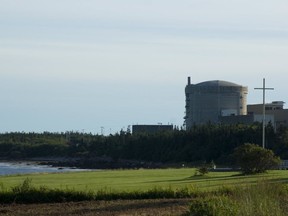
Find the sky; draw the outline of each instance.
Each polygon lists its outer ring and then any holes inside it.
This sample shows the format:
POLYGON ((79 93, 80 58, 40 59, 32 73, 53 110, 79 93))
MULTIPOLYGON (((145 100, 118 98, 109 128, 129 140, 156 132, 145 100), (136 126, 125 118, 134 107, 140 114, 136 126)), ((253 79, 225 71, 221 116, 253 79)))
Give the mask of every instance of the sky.
POLYGON ((178 0, 104 0, 0 0, 0 133, 17 131, 34 132, 50 131, 55 132, 76 131, 97 134, 115 133, 134 124, 170 124, 182 126, 185 108, 185 98, 184 89, 189 75, 193 84, 210 80, 223 80, 233 82, 248 87, 248 104, 262 103, 262 92, 253 89, 262 86, 262 79, 266 77, 266 87, 276 88, 266 93, 266 102, 279 101, 288 102, 287 85, 288 72, 288 0, 178 0))

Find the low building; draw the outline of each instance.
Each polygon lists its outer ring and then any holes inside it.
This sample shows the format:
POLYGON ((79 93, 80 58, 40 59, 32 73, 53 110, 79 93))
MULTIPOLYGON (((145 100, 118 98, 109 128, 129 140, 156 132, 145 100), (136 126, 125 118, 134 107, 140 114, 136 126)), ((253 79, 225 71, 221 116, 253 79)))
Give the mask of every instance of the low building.
MULTIPOLYGON (((267 116, 273 116, 274 120, 274 127, 277 128, 281 125, 288 127, 288 109, 284 109, 284 102, 282 101, 272 101, 274 102, 265 104, 265 110, 266 118, 267 120, 267 116)), ((263 104, 255 104, 251 105, 248 105, 247 108, 248 115, 263 115, 263 104)))
POLYGON ((169 131, 173 131, 173 125, 163 125, 160 124, 156 125, 132 125, 132 132, 133 134, 138 133, 149 133, 149 134, 153 133, 169 131))
MULTIPOLYGON (((243 124, 247 125, 252 124, 255 122, 259 122, 262 123, 263 119, 263 115, 261 114, 252 114, 248 115, 230 116, 221 116, 220 118, 221 124, 243 124)), ((274 115, 269 115, 271 114, 267 115, 266 114, 265 121, 265 125, 269 124, 269 123, 273 125, 274 128, 275 126, 274 115)))

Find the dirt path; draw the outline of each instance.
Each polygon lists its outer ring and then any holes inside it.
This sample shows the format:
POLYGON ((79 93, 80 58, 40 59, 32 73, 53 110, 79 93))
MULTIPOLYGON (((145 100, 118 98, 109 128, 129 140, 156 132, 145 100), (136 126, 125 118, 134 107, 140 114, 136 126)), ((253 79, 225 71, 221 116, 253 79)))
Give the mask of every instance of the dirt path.
POLYGON ((93 216, 91 215, 112 216, 134 216, 138 215, 145 216, 152 216, 156 215, 158 216, 181 215, 186 212, 187 212, 189 204, 189 199, 160 199, 158 200, 128 200, 106 201, 79 202, 75 203, 67 203, 45 204, 41 204, 19 205, 21 204, 1 205, 0 208, 0 215, 14 216, 15 215, 28 216, 35 215, 39 216, 42 215, 61 216, 74 215, 74 216, 78 215, 93 216))

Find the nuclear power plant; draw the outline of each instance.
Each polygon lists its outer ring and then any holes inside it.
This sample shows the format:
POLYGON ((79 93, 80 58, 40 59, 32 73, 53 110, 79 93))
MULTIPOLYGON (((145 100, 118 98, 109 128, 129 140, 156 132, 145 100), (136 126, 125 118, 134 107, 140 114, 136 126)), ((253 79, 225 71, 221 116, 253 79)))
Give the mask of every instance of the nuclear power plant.
POLYGON ((190 76, 188 78, 188 82, 185 88, 186 103, 185 110, 184 124, 187 130, 188 129, 195 125, 210 123, 220 123, 221 117, 226 116, 230 116, 247 115, 247 100, 248 88, 231 82, 224 81, 218 80, 202 82, 197 84, 192 84, 190 76))
MULTIPOLYGON (((240 124, 250 125, 256 122, 264 122, 265 125, 270 124, 276 129, 282 126, 288 127, 288 109, 284 109, 284 101, 272 101, 272 103, 258 104, 247 104, 248 87, 227 81, 219 80, 206 81, 201 83, 193 84, 190 77, 188 77, 187 84, 185 88, 185 107, 184 126, 186 130, 190 130, 193 126, 202 125, 209 123, 214 124, 221 124, 225 125, 240 124), (265 109, 265 116, 263 113, 263 109, 265 109)), ((133 125, 133 132, 138 133, 142 132, 149 133, 156 133, 160 131, 169 131, 173 130, 173 125, 162 125, 133 125)))

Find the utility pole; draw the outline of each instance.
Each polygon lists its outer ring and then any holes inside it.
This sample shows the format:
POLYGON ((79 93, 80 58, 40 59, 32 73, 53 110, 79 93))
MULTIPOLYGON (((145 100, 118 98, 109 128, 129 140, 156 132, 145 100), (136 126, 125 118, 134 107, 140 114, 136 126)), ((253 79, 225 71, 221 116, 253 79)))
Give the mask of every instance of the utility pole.
POLYGON ((265 78, 263 78, 263 87, 261 88, 253 88, 256 90, 263 90, 263 108, 262 123, 262 147, 265 148, 265 122, 266 124, 265 120, 266 122, 265 115, 265 91, 268 90, 274 90, 274 88, 266 88, 265 83, 265 78))
POLYGON ((104 127, 103 126, 99 127, 101 128, 101 134, 103 137, 104 133, 104 127))

